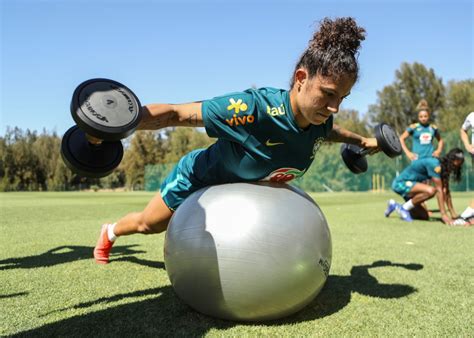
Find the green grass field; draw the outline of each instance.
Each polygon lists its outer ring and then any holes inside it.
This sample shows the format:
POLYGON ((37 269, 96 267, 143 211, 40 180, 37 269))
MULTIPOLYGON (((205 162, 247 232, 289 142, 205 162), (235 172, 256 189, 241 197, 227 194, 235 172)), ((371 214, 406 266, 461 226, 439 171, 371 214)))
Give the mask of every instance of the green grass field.
MULTIPOLYGON (((395 216, 386 219, 383 215, 387 198, 397 198, 394 194, 351 193, 317 194, 313 196, 327 217, 331 229, 333 245, 333 258, 330 275, 323 290, 311 304, 295 315, 275 322, 252 324, 230 322, 210 318, 195 312, 178 299, 171 288, 163 263, 163 235, 144 236, 138 235, 120 238, 115 245, 111 263, 105 266, 95 264, 91 256, 102 222, 114 221, 128 212, 142 209, 153 194, 133 193, 0 193, 1 212, 0 261, 0 335, 39 336, 220 336, 224 335, 239 336, 407 336, 472 336, 474 324, 474 253, 474 228, 449 227, 437 221, 404 223, 395 216)), ((472 193, 454 193, 454 202, 459 213, 467 206, 472 193)), ((433 200, 428 206, 436 208, 433 200)))

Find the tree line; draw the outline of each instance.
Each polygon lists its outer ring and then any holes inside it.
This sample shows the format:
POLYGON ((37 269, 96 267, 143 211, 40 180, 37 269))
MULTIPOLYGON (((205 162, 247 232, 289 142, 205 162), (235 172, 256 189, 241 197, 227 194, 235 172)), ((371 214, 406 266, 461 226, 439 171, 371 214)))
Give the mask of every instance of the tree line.
MULTIPOLYGON (((131 137, 123 141, 125 148, 124 158, 118 168, 110 175, 101 179, 93 179, 80 177, 69 170, 62 161, 60 153, 61 139, 55 132, 22 130, 16 127, 7 129, 5 135, 0 138, 0 191, 53 191, 91 189, 112 189, 122 187, 132 190, 140 190, 146 188, 148 183, 160 180, 183 155, 194 149, 206 147, 214 142, 203 131, 192 128, 170 128, 159 132, 147 131, 138 131, 131 137)), ((421 99, 427 99, 432 112, 432 121, 437 124, 446 143, 445 150, 457 146, 462 148, 458 133, 460 126, 469 112, 474 110, 474 79, 445 82, 430 69, 419 63, 403 63, 395 73, 395 81, 377 92, 377 100, 362 117, 357 110, 343 109, 335 117, 335 123, 362 135, 372 135, 372 127, 381 121, 393 125, 399 134, 410 124, 417 121, 416 106, 421 99)), ((378 154, 369 158, 369 172, 362 175, 351 175, 344 166, 338 153, 340 145, 334 144, 325 144, 319 151, 311 168, 296 184, 309 191, 321 191, 330 188, 336 190, 369 190, 371 185, 371 173, 383 173, 388 185, 393 178, 408 162, 406 158, 390 159, 378 154)), ((156 184, 148 184, 156 190, 156 184)))

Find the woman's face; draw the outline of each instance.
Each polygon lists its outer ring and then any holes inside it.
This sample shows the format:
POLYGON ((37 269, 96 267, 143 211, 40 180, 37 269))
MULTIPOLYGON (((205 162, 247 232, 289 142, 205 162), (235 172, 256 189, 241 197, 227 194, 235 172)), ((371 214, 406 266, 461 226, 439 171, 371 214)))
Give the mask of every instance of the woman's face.
POLYGON ((295 74, 295 84, 290 95, 292 106, 296 121, 300 127, 305 128, 310 124, 319 125, 325 123, 330 116, 337 113, 342 100, 350 94, 350 91, 355 82, 353 76, 343 76, 337 79, 330 77, 325 77, 318 74, 309 79, 305 69, 298 69, 295 74))
POLYGON ((457 168, 461 167, 463 164, 464 160, 460 159, 454 159, 453 161, 453 165, 457 168))
POLYGON ((418 119, 421 124, 426 125, 428 123, 429 117, 429 112, 425 110, 421 110, 418 114, 418 119))

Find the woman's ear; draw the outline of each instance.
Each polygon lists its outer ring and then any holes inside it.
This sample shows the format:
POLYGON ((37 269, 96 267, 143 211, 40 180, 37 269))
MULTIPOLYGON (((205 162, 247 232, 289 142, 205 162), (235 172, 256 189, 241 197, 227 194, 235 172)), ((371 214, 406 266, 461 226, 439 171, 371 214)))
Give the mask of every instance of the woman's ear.
POLYGON ((309 77, 309 75, 306 69, 302 68, 298 68, 295 72, 294 77, 295 75, 295 85, 298 90, 300 89, 302 85, 304 85, 307 81, 309 77))

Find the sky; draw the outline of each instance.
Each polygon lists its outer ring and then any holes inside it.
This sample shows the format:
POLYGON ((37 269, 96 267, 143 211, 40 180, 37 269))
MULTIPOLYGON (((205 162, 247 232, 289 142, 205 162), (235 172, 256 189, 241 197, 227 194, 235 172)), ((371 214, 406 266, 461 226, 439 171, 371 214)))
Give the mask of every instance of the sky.
POLYGON ((474 2, 466 0, 437 1, 433 0, 334 0, 330 1, 306 0, 241 0, 195 0, 0 0, 0 63, 0 135, 4 135, 8 127, 53 132, 61 135, 74 124, 69 107, 73 91, 82 82, 91 78, 108 78, 121 82, 133 90, 142 103, 181 103, 206 99, 256 86, 267 86, 287 89, 296 63, 323 17, 353 16, 368 33, 359 54, 360 78, 343 104, 343 109, 356 109, 362 116, 377 99, 377 92, 395 81, 395 72, 403 62, 419 62, 432 69, 444 82, 474 78, 474 2))

